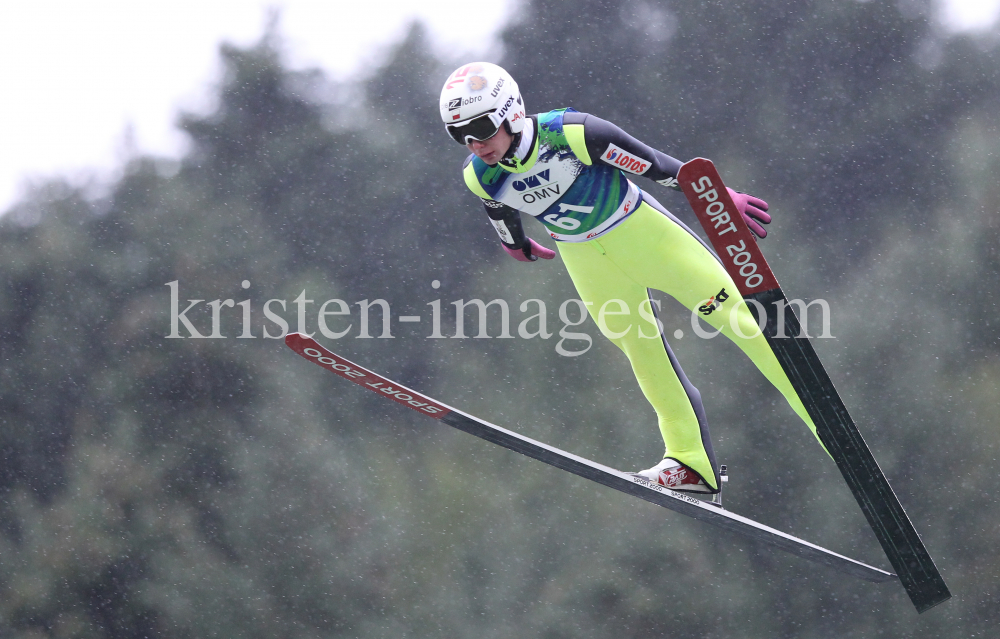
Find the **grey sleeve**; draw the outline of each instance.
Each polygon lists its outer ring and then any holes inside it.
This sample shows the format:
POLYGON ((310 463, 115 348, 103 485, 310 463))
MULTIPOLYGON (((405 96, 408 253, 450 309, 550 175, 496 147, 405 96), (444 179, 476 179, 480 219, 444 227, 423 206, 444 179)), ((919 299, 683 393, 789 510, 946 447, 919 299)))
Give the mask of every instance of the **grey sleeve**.
POLYGON ((523 230, 520 214, 517 210, 498 201, 487 199, 483 199, 484 206, 489 217, 503 244, 512 249, 521 249, 530 245, 523 230))
POLYGON ((682 162, 655 149, 636 139, 614 124, 589 114, 579 113, 567 113, 564 117, 564 124, 583 124, 585 142, 592 161, 599 162, 618 168, 624 172, 649 178, 665 186, 680 190, 676 177, 682 162))
MULTIPOLYGON (((485 198, 480 198, 484 205, 486 212, 499 236, 502 243, 510 249, 523 249, 530 246, 523 229, 519 211, 501 202, 485 198)), ((471 153, 464 161, 463 171, 473 158, 471 153)))

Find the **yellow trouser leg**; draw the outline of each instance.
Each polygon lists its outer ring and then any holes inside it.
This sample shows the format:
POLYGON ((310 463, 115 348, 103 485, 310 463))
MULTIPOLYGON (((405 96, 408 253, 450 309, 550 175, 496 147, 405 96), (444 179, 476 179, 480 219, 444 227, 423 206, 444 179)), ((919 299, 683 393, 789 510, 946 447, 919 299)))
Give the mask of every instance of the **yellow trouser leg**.
MULTIPOLYGON (((704 319, 738 345, 785 398, 793 409, 815 434, 815 427, 730 278, 716 258, 693 236, 644 202, 630 218, 605 236, 580 244, 560 243, 559 250, 578 291, 601 330, 628 356, 642 391, 657 413, 668 455, 688 465, 715 487, 714 479, 692 403, 669 360, 665 348, 652 323, 642 317, 641 306, 647 298, 646 288, 657 289, 673 297, 693 312, 708 299, 724 288, 731 297, 718 309, 704 319), (731 321, 736 323, 745 338, 734 330, 731 321), (620 300, 625 306, 620 308, 609 300, 620 300), (620 310, 629 312, 622 315, 609 314, 620 310), (606 310, 601 323, 602 307, 606 310)), ((649 316, 648 301, 644 315, 649 316)))

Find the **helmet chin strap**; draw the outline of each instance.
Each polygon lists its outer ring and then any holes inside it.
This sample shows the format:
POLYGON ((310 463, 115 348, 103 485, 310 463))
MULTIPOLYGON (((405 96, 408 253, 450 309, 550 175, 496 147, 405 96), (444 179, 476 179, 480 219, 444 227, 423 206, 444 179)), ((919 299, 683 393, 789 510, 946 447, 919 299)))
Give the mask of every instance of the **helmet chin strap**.
POLYGON ((523 131, 512 135, 509 123, 506 120, 502 123, 505 129, 512 137, 511 143, 507 151, 501 159, 501 161, 513 160, 521 140, 523 131))
POLYGON ((533 127, 534 120, 529 117, 521 132, 512 135, 512 142, 507 152, 500 161, 504 165, 515 170, 522 170, 522 160, 530 156, 535 134, 533 128, 529 129, 529 125, 533 127), (526 146, 524 158, 518 158, 517 153, 522 145, 526 146))

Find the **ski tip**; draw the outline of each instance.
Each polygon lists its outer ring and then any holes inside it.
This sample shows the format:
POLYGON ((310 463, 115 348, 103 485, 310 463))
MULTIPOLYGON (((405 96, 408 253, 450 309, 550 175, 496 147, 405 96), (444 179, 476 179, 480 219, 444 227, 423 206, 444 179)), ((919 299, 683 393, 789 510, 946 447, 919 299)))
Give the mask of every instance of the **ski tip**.
POLYGON ((304 334, 297 332, 286 334, 284 341, 285 345, 299 352, 304 345, 311 345, 317 343, 312 338, 304 334))

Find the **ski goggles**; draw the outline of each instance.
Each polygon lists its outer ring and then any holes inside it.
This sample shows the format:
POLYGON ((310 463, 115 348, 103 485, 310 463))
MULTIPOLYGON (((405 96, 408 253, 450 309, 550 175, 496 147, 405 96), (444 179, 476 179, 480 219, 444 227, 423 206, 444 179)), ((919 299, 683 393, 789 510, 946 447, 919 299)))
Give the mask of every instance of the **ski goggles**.
POLYGON ((499 130, 499 126, 490 118, 495 110, 471 119, 461 124, 446 124, 446 128, 451 137, 460 144, 465 145, 473 141, 485 141, 496 135, 499 130))

